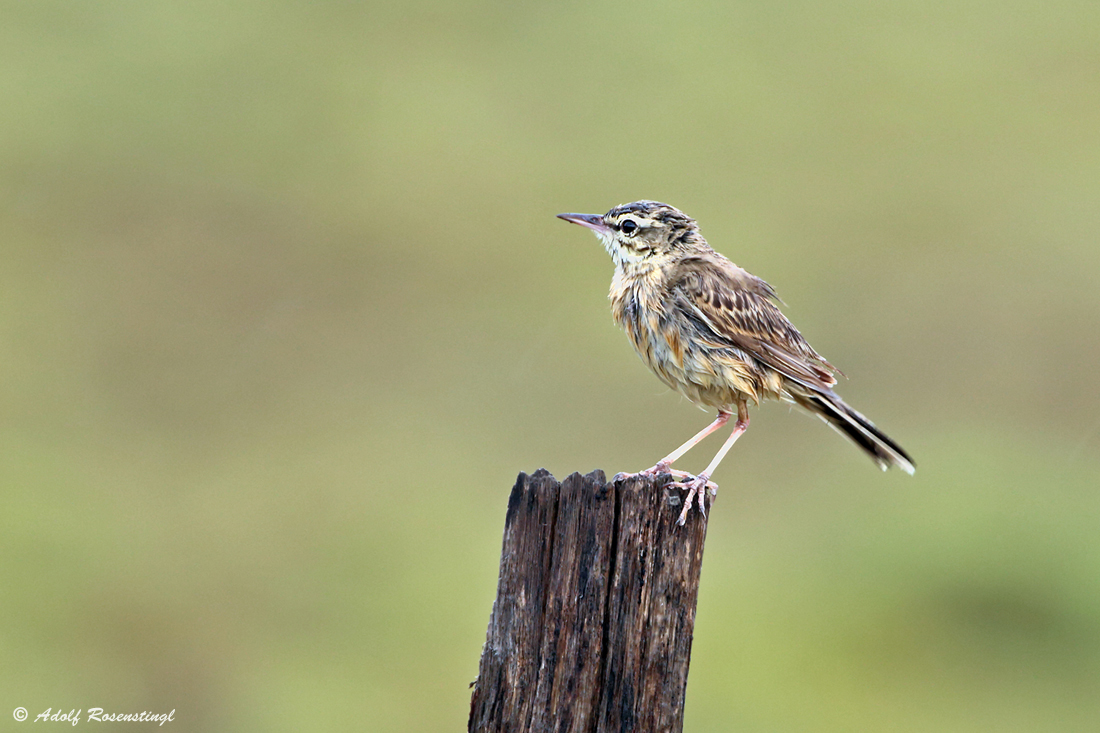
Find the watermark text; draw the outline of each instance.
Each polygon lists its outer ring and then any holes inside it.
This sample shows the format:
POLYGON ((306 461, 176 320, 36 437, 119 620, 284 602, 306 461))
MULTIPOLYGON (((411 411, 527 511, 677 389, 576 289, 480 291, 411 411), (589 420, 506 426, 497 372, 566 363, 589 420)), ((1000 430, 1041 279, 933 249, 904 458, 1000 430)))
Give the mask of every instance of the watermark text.
MULTIPOLYGON (((161 726, 168 722, 173 722, 176 710, 172 709, 169 713, 158 713, 147 711, 143 711, 136 713, 109 712, 99 707, 88 708, 85 720, 91 722, 145 722, 156 723, 161 726)), ((50 707, 35 717, 33 722, 66 722, 74 726, 78 725, 82 720, 83 709, 73 709, 66 711, 59 709, 55 711, 50 707)), ((28 720, 29 714, 25 707, 17 707, 13 712, 13 716, 16 721, 22 722, 28 720)))

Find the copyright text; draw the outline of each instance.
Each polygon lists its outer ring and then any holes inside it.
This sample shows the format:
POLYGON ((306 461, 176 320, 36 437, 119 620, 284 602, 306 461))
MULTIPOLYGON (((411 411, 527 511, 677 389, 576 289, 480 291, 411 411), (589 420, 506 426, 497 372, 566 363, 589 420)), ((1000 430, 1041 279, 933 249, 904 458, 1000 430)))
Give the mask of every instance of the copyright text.
MULTIPOLYGON (((138 713, 123 713, 107 712, 102 708, 95 707, 87 710, 86 720, 98 722, 152 722, 162 726, 167 722, 173 722, 176 710, 172 709, 170 713, 156 713, 148 711, 142 711, 138 713)), ((66 712, 60 709, 55 712, 52 708, 48 708, 35 717, 33 722, 67 722, 74 726, 78 725, 82 720, 83 709, 72 709, 66 712)), ((25 708, 19 707, 14 710, 14 718, 21 722, 29 717, 28 713, 25 708)))

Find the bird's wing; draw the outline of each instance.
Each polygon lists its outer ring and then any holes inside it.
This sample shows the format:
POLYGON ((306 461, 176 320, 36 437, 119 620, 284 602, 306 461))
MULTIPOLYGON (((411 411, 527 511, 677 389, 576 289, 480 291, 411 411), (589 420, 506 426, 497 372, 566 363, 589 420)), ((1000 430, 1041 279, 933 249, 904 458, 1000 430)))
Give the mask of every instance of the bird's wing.
POLYGON ((696 328, 698 340, 717 348, 731 347, 741 350, 785 376, 813 388, 827 390, 836 384, 835 369, 812 348, 776 306, 778 297, 771 286, 720 256, 710 257, 689 257, 680 262, 670 278, 670 291, 681 311, 696 328))

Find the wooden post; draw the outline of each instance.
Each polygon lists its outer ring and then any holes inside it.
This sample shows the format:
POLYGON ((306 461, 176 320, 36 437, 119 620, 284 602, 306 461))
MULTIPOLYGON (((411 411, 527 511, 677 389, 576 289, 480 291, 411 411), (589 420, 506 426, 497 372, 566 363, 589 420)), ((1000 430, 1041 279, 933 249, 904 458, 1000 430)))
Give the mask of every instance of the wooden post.
POLYGON ((608 733, 681 731, 706 520, 693 510, 685 527, 677 527, 681 491, 664 488, 670 477, 632 478, 608 483, 599 469, 585 476, 574 473, 561 484, 543 468, 529 476, 521 473, 509 497, 497 593, 471 701, 469 732, 541 733, 545 732, 608 733))

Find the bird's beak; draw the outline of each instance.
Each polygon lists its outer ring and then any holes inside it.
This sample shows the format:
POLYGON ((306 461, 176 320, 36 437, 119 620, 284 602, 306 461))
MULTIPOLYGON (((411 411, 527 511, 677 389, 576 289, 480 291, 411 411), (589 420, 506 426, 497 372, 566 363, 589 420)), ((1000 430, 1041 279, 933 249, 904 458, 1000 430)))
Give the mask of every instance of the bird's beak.
POLYGON ((589 228, 599 234, 607 234, 612 230, 605 224, 602 216, 598 215, 571 213, 564 213, 557 215, 560 219, 589 228))

